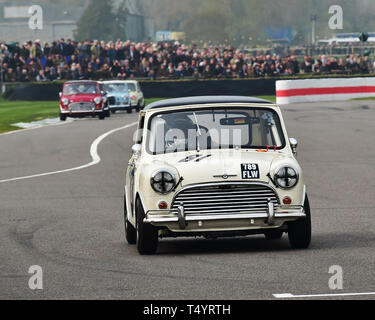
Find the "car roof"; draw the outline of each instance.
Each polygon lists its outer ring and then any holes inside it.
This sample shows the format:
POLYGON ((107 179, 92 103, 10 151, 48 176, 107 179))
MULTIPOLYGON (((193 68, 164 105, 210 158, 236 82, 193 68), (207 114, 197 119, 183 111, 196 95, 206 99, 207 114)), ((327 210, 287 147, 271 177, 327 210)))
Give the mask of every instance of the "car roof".
POLYGON ((72 81, 68 81, 63 84, 78 84, 91 83, 96 84, 100 83, 98 81, 88 80, 76 80, 72 81))
POLYGON ((102 84, 113 83, 127 83, 127 81, 125 80, 105 80, 107 81, 103 81, 99 82, 102 84))
POLYGON ((190 105, 211 104, 222 103, 250 103, 269 104, 273 104, 272 102, 267 100, 253 97, 237 96, 198 96, 196 97, 189 97, 170 99, 160 101, 149 104, 144 110, 149 110, 161 108, 181 106, 190 105))

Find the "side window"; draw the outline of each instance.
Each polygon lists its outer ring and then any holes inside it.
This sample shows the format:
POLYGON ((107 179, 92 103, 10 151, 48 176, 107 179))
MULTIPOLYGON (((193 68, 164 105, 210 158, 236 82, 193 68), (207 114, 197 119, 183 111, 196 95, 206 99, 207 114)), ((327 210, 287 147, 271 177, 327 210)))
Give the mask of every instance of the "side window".
POLYGON ((143 135, 145 120, 145 115, 140 115, 139 121, 138 124, 138 128, 136 134, 136 139, 135 143, 138 144, 142 144, 143 140, 143 135))

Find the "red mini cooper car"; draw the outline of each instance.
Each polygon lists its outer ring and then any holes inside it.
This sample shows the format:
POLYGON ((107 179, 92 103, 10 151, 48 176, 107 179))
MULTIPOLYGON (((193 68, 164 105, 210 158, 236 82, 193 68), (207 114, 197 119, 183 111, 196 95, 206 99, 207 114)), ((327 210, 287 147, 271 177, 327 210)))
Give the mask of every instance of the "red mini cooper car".
POLYGON ((109 115, 109 110, 105 92, 101 92, 99 83, 95 81, 71 81, 65 83, 63 86, 63 92, 60 93, 60 120, 65 121, 67 117, 74 117, 79 118, 91 116, 93 117, 98 116, 102 120, 109 115))

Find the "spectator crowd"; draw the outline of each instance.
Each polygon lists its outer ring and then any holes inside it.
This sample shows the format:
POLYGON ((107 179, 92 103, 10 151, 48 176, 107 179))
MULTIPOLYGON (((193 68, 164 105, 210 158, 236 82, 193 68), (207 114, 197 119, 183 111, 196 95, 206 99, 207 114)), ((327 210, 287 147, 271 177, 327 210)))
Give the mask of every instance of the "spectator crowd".
POLYGON ((178 43, 163 42, 159 43, 136 43, 116 41, 107 43, 103 41, 85 41, 77 42, 62 39, 51 44, 46 43, 42 45, 39 40, 27 42, 23 44, 15 43, 10 44, 0 43, 0 52, 1 74, 5 82, 47 81, 60 80, 84 80, 144 78, 155 79, 177 79, 187 77, 192 77, 198 79, 240 78, 305 74, 317 74, 340 73, 356 74, 373 72, 374 65, 368 56, 349 55, 344 58, 328 57, 324 55, 314 57, 306 56, 300 62, 293 54, 282 57, 276 54, 250 53, 245 50, 240 50, 227 46, 188 46, 178 43))

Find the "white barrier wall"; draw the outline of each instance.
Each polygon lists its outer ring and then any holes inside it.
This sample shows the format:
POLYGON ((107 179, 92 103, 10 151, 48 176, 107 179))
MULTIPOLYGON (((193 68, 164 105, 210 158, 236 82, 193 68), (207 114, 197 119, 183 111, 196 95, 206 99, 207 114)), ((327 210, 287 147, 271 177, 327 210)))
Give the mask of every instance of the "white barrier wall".
POLYGON ((282 80, 276 82, 276 88, 277 104, 286 104, 306 102, 331 101, 349 100, 351 99, 365 97, 375 97, 375 78, 364 78, 341 78, 319 79, 293 80, 282 80))

